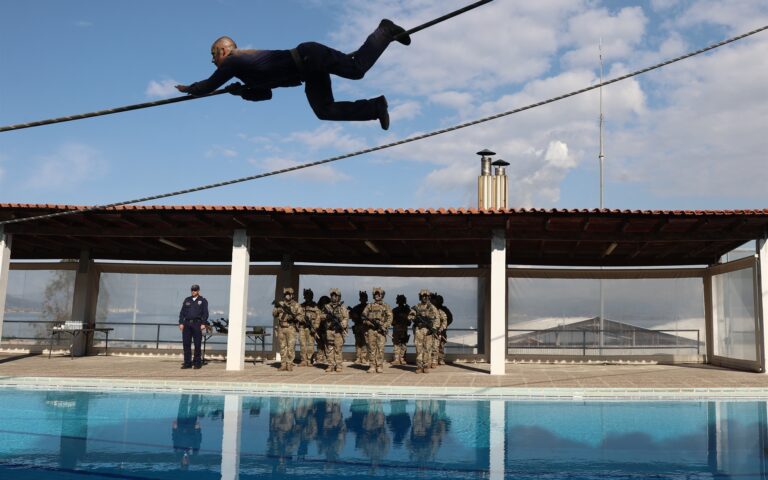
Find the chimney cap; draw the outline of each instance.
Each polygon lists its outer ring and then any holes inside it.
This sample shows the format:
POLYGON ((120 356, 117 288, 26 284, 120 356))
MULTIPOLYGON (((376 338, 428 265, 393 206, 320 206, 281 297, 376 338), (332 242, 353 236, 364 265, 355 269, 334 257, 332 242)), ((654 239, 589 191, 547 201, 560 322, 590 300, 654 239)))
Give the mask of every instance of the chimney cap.
POLYGON ((487 149, 485 149, 478 152, 477 153, 478 155, 485 156, 491 156, 497 154, 487 149))
POLYGON ((504 167, 508 166, 511 164, 501 159, 499 159, 491 163, 493 166, 504 167))

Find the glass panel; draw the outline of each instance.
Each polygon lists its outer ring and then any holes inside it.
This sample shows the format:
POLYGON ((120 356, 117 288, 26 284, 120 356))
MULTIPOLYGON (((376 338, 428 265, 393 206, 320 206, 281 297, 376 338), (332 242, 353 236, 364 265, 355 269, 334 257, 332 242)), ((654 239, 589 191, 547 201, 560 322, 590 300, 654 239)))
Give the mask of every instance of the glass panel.
POLYGON ((717 331, 717 339, 715 347, 715 355, 744 360, 757 360, 756 348, 754 299, 754 290, 753 285, 754 273, 752 268, 740 270, 713 276, 713 286, 716 308, 714 312, 714 319, 717 331))
POLYGON ((40 344, 48 341, 48 333, 53 323, 60 323, 70 320, 76 272, 72 270, 11 270, 9 276, 3 332, 3 342, 13 341, 14 344, 40 344))
POLYGON ((509 278, 509 345, 511 354, 582 355, 642 355, 661 354, 696 355, 706 351, 703 291, 701 278, 639 279, 605 279, 509 278))
MULTIPOLYGON (((182 275, 103 273, 101 277, 98 304, 97 325, 116 329, 110 336, 110 346, 121 347, 144 348, 177 348, 182 339, 177 327, 179 310, 184 299, 190 295, 190 287, 194 282, 201 286, 200 294, 208 300, 210 320, 228 317, 230 276, 226 275, 182 275)), ((274 295, 275 275, 251 275, 249 281, 247 325, 272 327, 271 304, 274 295)), ((225 349, 226 337, 215 337, 208 342, 207 349, 225 349)))

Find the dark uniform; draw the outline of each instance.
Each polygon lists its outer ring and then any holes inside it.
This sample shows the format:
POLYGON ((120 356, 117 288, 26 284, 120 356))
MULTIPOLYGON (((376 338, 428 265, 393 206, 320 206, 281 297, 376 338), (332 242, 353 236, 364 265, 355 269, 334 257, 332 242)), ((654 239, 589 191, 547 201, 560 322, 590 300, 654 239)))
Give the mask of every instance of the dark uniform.
MULTIPOLYGON (((202 95, 212 92, 234 77, 240 78, 247 87, 265 91, 254 100, 265 100, 271 98, 269 88, 298 86, 304 81, 306 97, 317 117, 322 120, 336 120, 355 121, 374 120, 386 116, 386 124, 382 119, 382 128, 388 129, 387 103, 384 96, 351 102, 335 102, 332 90, 331 74, 350 79, 361 79, 399 33, 405 30, 385 19, 356 52, 347 54, 315 42, 302 43, 294 50, 236 50, 223 60, 210 78, 191 84, 186 91, 193 95, 202 95)), ((399 43, 410 43, 409 39, 399 38, 399 43)))
POLYGON ((203 325, 208 325, 208 301, 203 297, 198 295, 196 296, 190 296, 185 299, 182 305, 179 316, 179 324, 184 326, 182 332, 183 342, 184 360, 183 367, 188 368, 193 365, 199 369, 202 363, 201 354, 202 331, 203 325), (192 357, 192 343, 194 340, 194 360, 192 357))

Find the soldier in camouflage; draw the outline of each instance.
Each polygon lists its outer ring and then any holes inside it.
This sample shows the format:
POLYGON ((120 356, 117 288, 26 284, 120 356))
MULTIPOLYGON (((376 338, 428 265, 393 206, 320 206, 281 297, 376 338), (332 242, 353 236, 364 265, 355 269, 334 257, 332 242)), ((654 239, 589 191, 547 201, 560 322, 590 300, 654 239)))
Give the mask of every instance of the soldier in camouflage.
POLYGON ((311 366, 314 353, 315 339, 317 335, 320 319, 320 311, 317 305, 314 301, 314 295, 312 289, 303 289, 304 302, 301 304, 302 314, 299 322, 298 333, 301 355, 301 362, 298 366, 311 366))
POLYGON ((283 300, 276 302, 272 312, 277 324, 278 337, 280 346, 281 362, 279 370, 284 371, 292 371, 295 352, 295 347, 297 326, 302 314, 301 308, 297 301, 293 299, 294 291, 290 286, 283 289, 283 300))
POLYGON ((398 294, 396 300, 397 306, 393 310, 393 332, 392 336, 393 348, 393 365, 405 365, 406 346, 409 339, 408 328, 411 323, 408 317, 411 308, 407 304, 407 299, 403 294, 398 294))
POLYGON ((366 341, 366 328, 361 317, 363 311, 366 307, 368 303, 368 295, 366 291, 359 291, 359 304, 349 309, 349 317, 354 323, 352 327, 352 331, 355 339, 355 363, 361 365, 368 365, 366 341))
POLYGON ((442 334, 447 327, 447 315, 438 305, 438 297, 443 298, 436 293, 431 293, 430 298, 431 303, 437 308, 439 319, 438 325, 434 333, 432 341, 433 342, 433 346, 428 364, 432 368, 436 368, 439 362, 440 350, 440 346, 442 334))
POLYGON ((370 373, 383 373, 384 350, 386 342, 386 337, 388 330, 391 325, 393 316, 391 307, 382 301, 385 295, 385 291, 381 287, 377 287, 372 290, 374 302, 367 305, 361 315, 365 329, 367 351, 367 355, 370 365, 367 371, 370 373))
POLYGON ((317 306, 320 311, 320 315, 318 321, 318 327, 316 330, 316 339, 317 343, 316 354, 314 361, 315 364, 327 364, 326 354, 327 348, 326 328, 323 314, 324 308, 330 301, 330 297, 327 295, 322 295, 317 302, 317 306))
POLYGON ((440 317, 437 308, 430 301, 430 292, 423 288, 419 293, 419 297, 420 303, 412 307, 408 317, 414 324, 413 328, 416 350, 416 373, 428 373, 433 345, 434 333, 439 326, 440 317))
POLYGON ((432 302, 441 313, 441 323, 437 346, 437 355, 438 365, 445 365, 445 345, 447 341, 447 328, 453 323, 453 315, 449 308, 444 305, 444 300, 442 296, 436 293, 432 302))
POLYGON ((325 305, 323 309, 323 320, 325 327, 327 341, 326 360, 327 365, 326 372, 342 372, 342 350, 347 329, 349 316, 348 311, 341 300, 341 294, 339 289, 334 288, 330 290, 331 302, 325 305))

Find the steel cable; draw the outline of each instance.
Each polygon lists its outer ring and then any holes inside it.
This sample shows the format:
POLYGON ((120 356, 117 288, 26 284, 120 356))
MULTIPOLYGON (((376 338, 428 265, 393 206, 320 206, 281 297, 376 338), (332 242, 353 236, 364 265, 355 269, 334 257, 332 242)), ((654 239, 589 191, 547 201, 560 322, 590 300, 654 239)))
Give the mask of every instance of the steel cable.
POLYGON ((38 220, 79 213, 108 209, 196 192, 240 183, 308 168, 374 152, 414 142, 476 125, 555 102, 633 77, 694 56, 734 42, 768 29, 767 25, 751 31, 665 61, 594 85, 501 113, 442 129, 411 137, 394 142, 352 152, 313 162, 306 163, 268 172, 176 191, 172 192, 144 197, 126 201, 62 211, 48 214, 1 221, 2 225, 38 220))

